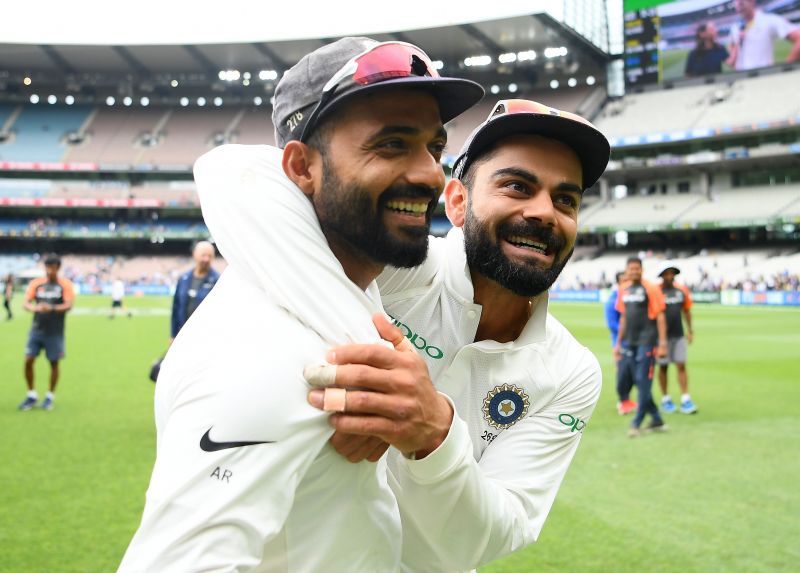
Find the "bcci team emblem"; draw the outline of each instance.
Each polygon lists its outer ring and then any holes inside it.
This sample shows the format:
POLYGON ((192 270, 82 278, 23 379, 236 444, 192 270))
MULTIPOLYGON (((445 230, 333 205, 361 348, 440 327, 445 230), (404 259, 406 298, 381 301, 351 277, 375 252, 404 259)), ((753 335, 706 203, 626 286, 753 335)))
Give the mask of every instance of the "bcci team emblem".
POLYGON ((504 384, 493 388, 484 400, 482 408, 485 420, 493 427, 499 429, 505 429, 509 427, 526 414, 530 405, 528 395, 520 388, 514 385, 504 384))

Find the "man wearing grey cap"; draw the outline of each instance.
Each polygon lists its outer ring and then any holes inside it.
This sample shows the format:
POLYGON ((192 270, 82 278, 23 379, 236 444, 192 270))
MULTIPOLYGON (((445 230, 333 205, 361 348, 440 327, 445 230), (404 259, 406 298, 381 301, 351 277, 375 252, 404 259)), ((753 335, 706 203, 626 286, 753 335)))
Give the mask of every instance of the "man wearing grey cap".
MULTIPOLYGON (((415 46, 398 42, 379 43, 365 38, 345 38, 310 53, 284 75, 276 90, 273 118, 282 153, 263 155, 263 146, 249 146, 255 153, 255 167, 245 166, 224 147, 199 160, 194 169, 200 190, 242 188, 251 192, 250 224, 268 232, 278 227, 271 213, 255 209, 261 196, 286 193, 299 217, 319 222, 306 234, 293 234, 290 267, 297 265, 296 254, 308 240, 325 244, 339 281, 332 282, 320 274, 304 285, 290 282, 290 274, 275 261, 270 282, 261 285, 241 260, 237 248, 260 257, 243 225, 229 236, 217 233, 217 214, 203 211, 228 266, 214 289, 176 337, 162 365, 155 398, 157 455, 141 524, 121 564, 120 571, 398 571, 402 536, 398 506, 386 480, 386 464, 350 464, 327 444, 333 430, 326 414, 309 405, 303 371, 306 364, 323 361, 329 347, 350 342, 379 342, 370 315, 382 310, 374 279, 386 263, 402 267, 419 264, 426 255, 430 217, 445 180, 439 160, 447 138, 442 125, 481 99, 484 90, 471 81, 440 77, 425 53, 415 46), (260 187, 257 183, 260 167, 281 171, 287 190, 260 187), (317 325, 313 318, 332 306, 344 313, 341 322, 317 325), (215 159, 225 167, 217 173, 215 159)), ((423 431, 405 435, 408 454, 421 457, 436 448, 453 415, 448 402, 431 387, 423 388, 425 401, 441 406, 423 431)), ((338 409, 343 395, 330 394, 327 409, 338 409)))
MULTIPOLYGON (((538 536, 597 401, 600 388, 600 371, 596 358, 547 312, 547 290, 571 256, 577 233, 577 217, 583 190, 595 184, 608 162, 609 146, 604 136, 583 118, 527 100, 498 101, 488 119, 473 132, 459 155, 445 193, 447 214, 455 226, 445 239, 430 238, 427 258, 419 266, 402 268, 389 264, 378 278, 383 304, 396 326, 374 319, 383 337, 394 342, 405 337, 414 351, 370 345, 337 346, 327 358, 331 364, 309 370, 309 380, 321 386, 334 380, 339 388, 312 389, 308 400, 319 409, 336 410, 330 421, 338 431, 330 441, 350 461, 374 460, 391 443, 389 483, 396 494, 402 518, 402 567, 404 571, 465 571, 524 547, 538 536), (448 405, 419 391, 432 383, 456 411, 433 451, 408 448, 408 435, 429 434, 425 419, 447 419, 448 405), (330 408, 330 395, 339 397, 335 408, 330 408)), ((278 189, 255 204, 242 185, 216 195, 197 182, 207 222, 226 258, 250 272, 265 289, 278 277, 327 297, 338 285, 331 269, 337 262, 325 254, 326 244, 304 240, 312 224, 288 209, 289 189, 278 189), (269 215, 275 227, 260 222, 269 215), (299 256, 304 264, 288 264, 299 256)), ((318 308, 308 319, 315 329, 347 321, 346 313, 336 306, 318 308)), ((262 171, 261 187, 278 184, 280 173, 262 171)), ((232 149, 227 158, 251 162, 244 149, 232 149)))

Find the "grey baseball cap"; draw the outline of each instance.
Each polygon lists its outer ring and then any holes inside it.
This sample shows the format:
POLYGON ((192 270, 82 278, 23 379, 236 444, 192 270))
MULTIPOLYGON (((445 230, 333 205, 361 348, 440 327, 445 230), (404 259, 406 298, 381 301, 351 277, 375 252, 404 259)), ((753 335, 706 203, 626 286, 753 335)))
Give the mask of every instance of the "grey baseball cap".
POLYGON ((277 145, 282 148, 291 140, 307 141, 319 123, 343 102, 356 95, 387 88, 419 88, 430 92, 438 100, 442 122, 446 123, 479 102, 484 94, 483 88, 475 82, 459 78, 441 77, 433 68, 427 55, 418 47, 401 42, 380 42, 364 37, 345 37, 309 53, 284 74, 276 87, 272 115, 277 145), (372 61, 366 61, 368 53, 373 55, 372 61), (360 65, 368 69, 362 72, 360 65), (356 60, 361 55, 362 62, 356 60))
POLYGON ((606 169, 610 156, 610 145, 606 137, 586 119, 573 113, 556 109, 532 100, 512 99, 498 101, 488 118, 476 128, 467 139, 453 165, 453 177, 459 180, 463 177, 471 163, 492 147, 499 140, 515 135, 538 135, 559 141, 573 149, 581 162, 583 175, 583 188, 587 189, 596 183, 606 169))

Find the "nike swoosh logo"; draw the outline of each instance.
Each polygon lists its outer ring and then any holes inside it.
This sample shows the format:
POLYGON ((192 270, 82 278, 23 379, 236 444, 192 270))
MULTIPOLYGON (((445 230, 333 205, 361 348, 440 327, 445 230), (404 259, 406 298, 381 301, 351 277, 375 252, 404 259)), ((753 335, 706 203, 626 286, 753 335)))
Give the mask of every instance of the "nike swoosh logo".
POLYGON ((210 452, 233 448, 262 444, 275 443, 272 441, 243 441, 221 442, 215 442, 209 436, 211 428, 209 428, 200 440, 200 447, 203 451, 210 452))

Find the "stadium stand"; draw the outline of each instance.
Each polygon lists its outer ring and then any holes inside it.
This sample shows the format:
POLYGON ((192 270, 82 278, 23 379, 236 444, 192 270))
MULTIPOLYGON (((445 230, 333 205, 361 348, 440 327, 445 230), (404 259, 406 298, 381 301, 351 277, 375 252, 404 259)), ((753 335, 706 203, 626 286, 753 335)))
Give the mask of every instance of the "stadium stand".
POLYGON ((800 185, 784 185, 780 186, 752 187, 722 190, 712 194, 711 200, 701 199, 693 204, 689 209, 678 218, 677 222, 689 226, 704 222, 746 221, 768 219, 786 214, 791 206, 800 203, 800 185))
POLYGON ((765 126, 773 122, 783 122, 800 116, 800 99, 792 96, 800 82, 800 70, 752 78, 741 78, 722 84, 700 85, 630 94, 607 105, 596 120, 597 126, 612 138, 670 132, 690 131, 700 129, 719 129, 749 126, 765 126))
POLYGON ((66 162, 86 162, 115 165, 133 165, 136 161, 136 157, 141 148, 142 135, 153 133, 166 112, 164 108, 125 108, 121 109, 97 108, 86 130, 86 137, 84 142, 66 149, 61 159, 66 162))
POLYGON ((657 252, 622 251, 608 252, 594 258, 580 254, 577 250, 556 284, 556 288, 579 290, 610 287, 614 281, 615 272, 624 270, 627 258, 637 256, 643 260, 645 277, 657 282, 657 273, 665 262, 675 263, 681 270, 679 281, 694 290, 707 291, 717 291, 729 288, 763 291, 776 289, 785 290, 798 289, 798 278, 800 274, 800 251, 796 248, 779 249, 740 249, 732 251, 714 250, 705 250, 695 253, 675 253, 657 252))
POLYGON ((15 135, 0 145, 0 160, 11 161, 31 161, 60 162, 64 154, 64 139, 67 134, 78 131, 90 116, 92 108, 88 106, 55 107, 45 108, 28 105, 22 107, 21 112, 12 121, 6 120, 10 124, 6 129, 15 135))
POLYGON ((685 213, 704 200, 698 193, 677 195, 634 196, 609 202, 603 206, 588 213, 581 213, 580 229, 589 231, 602 228, 645 228, 649 226, 661 226, 676 223, 685 213))

